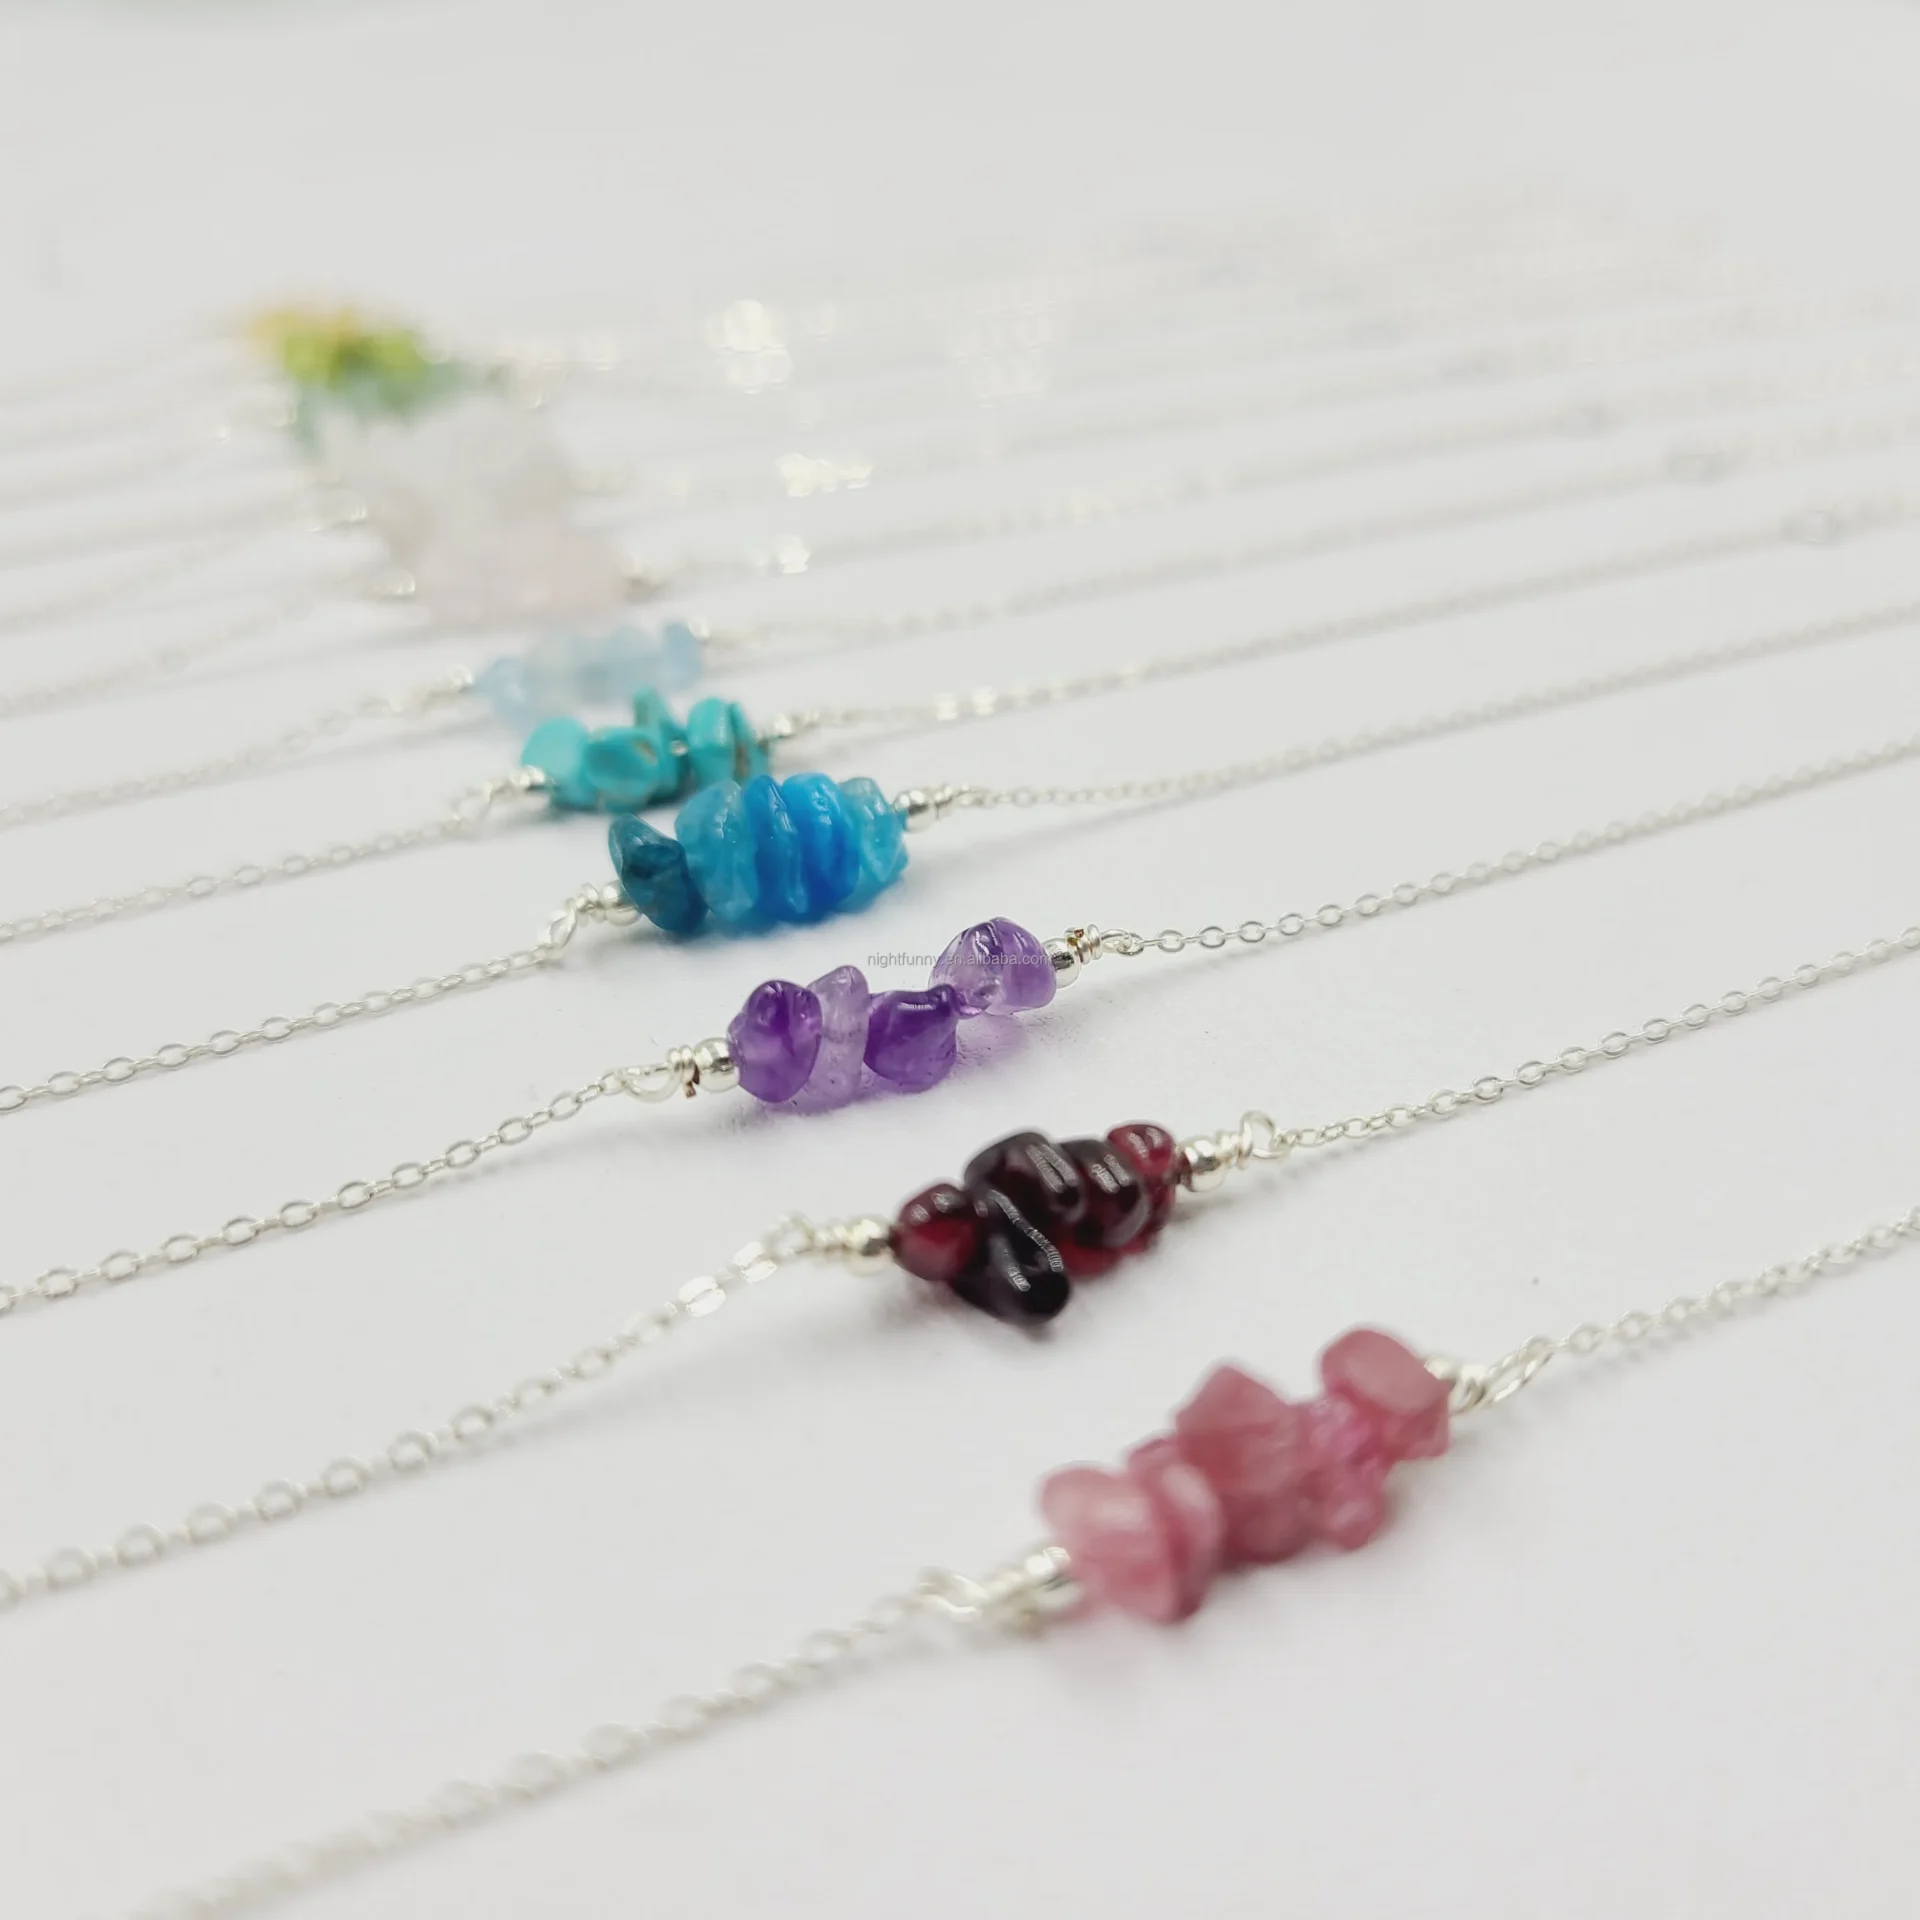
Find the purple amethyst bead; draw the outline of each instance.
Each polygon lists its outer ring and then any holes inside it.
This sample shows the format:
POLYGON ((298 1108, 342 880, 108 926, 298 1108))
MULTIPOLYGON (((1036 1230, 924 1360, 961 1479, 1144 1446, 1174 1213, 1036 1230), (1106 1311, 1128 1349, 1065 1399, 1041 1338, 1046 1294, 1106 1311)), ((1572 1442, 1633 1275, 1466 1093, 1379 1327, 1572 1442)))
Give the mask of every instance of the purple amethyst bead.
POLYGON ((742 1088, 766 1103, 784 1102, 800 1091, 814 1068, 822 1046, 823 1018, 822 1004, 814 992, 791 982, 775 980, 756 986, 726 1032, 742 1088))
POLYGON ((988 1013, 1019 1013, 1043 1007, 1054 998, 1056 987, 1052 964, 1042 943, 1029 931, 1008 919, 996 918, 961 931, 941 954, 930 976, 931 984, 951 986, 958 995, 963 1018, 988 1013))
POLYGON ((949 1073, 955 1061, 957 1024, 961 1014, 960 996, 950 985, 933 984, 924 989, 888 992, 875 997, 871 1006, 864 1052, 865 1063, 877 1076, 903 1091, 916 1092, 932 1087, 949 1073))
POLYGON ((810 1112, 844 1106, 859 1094, 872 997, 865 977, 860 968, 846 964, 809 984, 822 1010, 822 1037, 815 1065, 798 1098, 810 1112))

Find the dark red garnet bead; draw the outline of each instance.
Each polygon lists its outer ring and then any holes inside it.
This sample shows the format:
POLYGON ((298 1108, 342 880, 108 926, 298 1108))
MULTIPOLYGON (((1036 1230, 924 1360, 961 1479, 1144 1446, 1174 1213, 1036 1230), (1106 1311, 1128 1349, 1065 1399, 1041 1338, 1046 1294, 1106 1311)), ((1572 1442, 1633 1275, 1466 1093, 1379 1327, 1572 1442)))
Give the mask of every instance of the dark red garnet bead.
POLYGON ((1040 1228, 1026 1218, 1010 1198, 988 1187, 969 1189, 983 1230, 980 1257, 952 1283, 956 1293, 971 1304, 1010 1322, 1038 1323, 1053 1319, 1066 1305, 1071 1291, 1068 1268, 1058 1247, 1040 1228))
POLYGON ((1072 1161, 1079 1173, 1083 1201, 1080 1216, 1060 1246, 1069 1270, 1077 1278, 1106 1273, 1144 1232, 1153 1201, 1140 1170, 1109 1140, 1079 1139, 1063 1143, 1060 1151, 1072 1161))
POLYGON ((1164 1222, 1177 1187, 1178 1147, 1170 1133, 1143 1122, 1115 1129, 1104 1140, 1079 1139, 1057 1144, 1038 1132, 1017 1133, 991 1145, 968 1164, 961 1184, 942 1183, 926 1190, 904 1206, 895 1227, 895 1256, 902 1266, 1000 1318, 1028 1324, 1051 1319, 1067 1304, 1071 1279, 1105 1273, 1124 1255, 1147 1246, 1164 1222))
POLYGON ((1134 1251, 1148 1244, 1164 1224, 1172 1208, 1179 1187, 1179 1147, 1174 1135, 1154 1123, 1131 1123, 1111 1130, 1105 1138, 1139 1170, 1150 1197, 1150 1212, 1139 1238, 1125 1250, 1134 1251))
POLYGON ((1009 1136, 976 1155, 966 1166, 961 1183, 970 1193, 984 1188, 1004 1196, 1034 1225, 1050 1235, 1068 1232, 1078 1223, 1086 1205, 1079 1168, 1065 1151, 1041 1133, 1030 1131, 1009 1136))
POLYGON ((918 1195, 901 1209, 894 1231, 894 1256, 898 1264, 917 1276, 935 1284, 953 1284, 978 1260, 983 1236, 982 1223, 969 1196, 952 1183, 940 1183, 918 1195))

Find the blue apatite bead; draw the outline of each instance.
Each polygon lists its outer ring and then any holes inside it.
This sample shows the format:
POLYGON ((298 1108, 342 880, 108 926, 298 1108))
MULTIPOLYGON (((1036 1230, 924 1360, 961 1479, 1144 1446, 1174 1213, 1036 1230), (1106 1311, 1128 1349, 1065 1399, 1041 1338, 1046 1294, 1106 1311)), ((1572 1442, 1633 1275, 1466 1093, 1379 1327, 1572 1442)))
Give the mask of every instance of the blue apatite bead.
POLYGON ((767 771, 766 755, 740 705, 709 696, 693 704, 685 726, 691 775, 694 785, 705 787, 723 779, 744 783, 767 771))
POLYGON ((769 921, 797 921, 813 917, 802 865, 801 841, 778 784, 770 775, 760 774, 748 782, 743 789, 743 804, 752 839, 756 866, 757 907, 761 916, 769 921))
POLYGON ((612 821, 609 831, 609 851, 620 888, 627 901, 666 933, 690 934, 700 927, 708 911, 693 880, 686 852, 678 841, 630 815, 612 821))
POLYGON ((699 790, 681 809, 675 820, 675 834, 684 852, 695 887, 717 920, 733 928, 754 921, 759 894, 754 845, 741 787, 726 780, 699 790))
POLYGON ((575 719, 559 718, 548 720, 535 727, 524 745, 520 764, 542 770, 549 778, 549 796, 555 806, 577 810, 592 810, 597 804, 596 790, 587 775, 585 763, 589 741, 587 729, 575 719))
POLYGON ((820 772, 806 772, 787 777, 780 788, 799 843, 802 874, 812 915, 823 915, 842 905, 853 893, 860 877, 860 857, 854 827, 836 781, 820 772))
POLYGON ((695 683, 701 677, 703 648, 699 635, 685 622, 668 622, 661 630, 657 676, 660 684, 669 690, 677 691, 695 683))
POLYGON ((894 882, 907 866, 908 857, 901 819, 875 781, 860 776, 840 784, 840 798, 850 819, 858 850, 860 876, 850 903, 862 905, 894 882))
POLYGON ((632 698, 634 724, 653 739, 662 757, 662 764, 671 771, 671 784, 657 797, 670 798, 685 790, 690 779, 686 735, 664 697, 651 686, 643 686, 634 691, 632 698))
POLYGON ((593 790, 599 807, 609 811, 633 811, 672 796, 678 784, 677 762, 649 732, 636 726, 600 730, 590 735, 583 759, 583 776, 593 790))

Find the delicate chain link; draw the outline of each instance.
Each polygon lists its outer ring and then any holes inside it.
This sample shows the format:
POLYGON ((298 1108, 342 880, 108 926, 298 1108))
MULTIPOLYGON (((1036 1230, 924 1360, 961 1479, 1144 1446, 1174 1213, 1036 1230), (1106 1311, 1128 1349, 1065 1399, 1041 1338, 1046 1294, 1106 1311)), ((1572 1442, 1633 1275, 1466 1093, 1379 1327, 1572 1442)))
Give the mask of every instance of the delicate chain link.
POLYGON ((742 1666, 716 1691, 671 1697, 641 1724, 611 1723, 593 1729, 570 1751, 524 1753, 491 1778, 451 1780, 415 1804, 368 1814, 329 1834, 278 1850, 198 1887, 142 1905, 130 1920, 219 1920, 250 1912, 419 1846, 545 1801, 567 1788, 611 1774, 681 1745, 722 1725, 823 1684, 921 1623, 958 1618, 948 1596, 950 1587, 974 1584, 935 1572, 904 1593, 886 1595, 848 1624, 809 1633, 786 1659, 742 1666))
POLYGON ((270 499, 250 501, 219 512, 199 511, 190 518, 146 516, 103 529, 87 526, 0 546, 0 571, 70 560, 82 560, 125 547, 179 541, 196 541, 209 534, 243 540, 263 537, 277 528, 296 524, 296 512, 311 495, 310 482, 283 474, 273 479, 270 499))
POLYGON ((1615 1030, 1593 1046, 1571 1046, 1549 1060, 1529 1060, 1508 1073, 1487 1073, 1463 1090, 1443 1089, 1424 1100, 1317 1125, 1290 1129, 1277 1136, 1275 1153, 1253 1157, 1282 1157, 1285 1153, 1371 1138, 1493 1106, 1510 1094, 1534 1090, 1554 1080, 1575 1077, 1593 1068, 1741 1016, 1920 949, 1920 926, 1911 926, 1894 939, 1874 938, 1858 953, 1846 949, 1821 963, 1804 963, 1784 977, 1769 976, 1750 989, 1728 991, 1711 1005, 1698 1001, 1673 1017, 1655 1017, 1632 1031, 1615 1030))
MULTIPOLYGON (((1476 332, 1491 326, 1586 327, 1587 339, 1557 364, 1604 363, 1614 336, 1699 322, 1702 340, 1741 338, 1751 326, 1760 280, 1750 272, 1714 267, 1680 276, 1610 263, 1602 279, 1592 261, 1545 277, 1529 270, 1516 281, 1481 275, 1425 294, 1395 284, 1372 307, 1351 305, 1331 320, 1290 281, 1287 318, 1244 329, 1250 290, 1237 246, 1235 285, 1191 289, 1221 301, 1236 330, 1224 341, 1216 323, 1202 341, 1180 332, 1171 317, 1143 331, 1146 344, 1116 355, 1082 331, 1083 310, 1076 305, 1074 337, 1032 338, 1032 312, 994 316, 969 309, 944 364, 929 369, 942 383, 937 409, 951 407, 956 374, 966 396, 983 400, 1035 397, 1030 369, 1036 351, 1045 355, 1044 392, 1050 398, 1069 394, 1072 386, 1127 384, 1256 362, 1263 369, 1292 360, 1405 348, 1422 339, 1459 342, 1443 374, 1462 383, 1499 374, 1498 352, 1476 342, 1476 332), (1016 372, 1009 388, 995 377, 1010 356, 1016 372)), ((1112 436, 1080 423, 1026 427, 995 421, 989 430, 924 440, 887 455, 886 472, 925 475, 1112 436)), ((722 385, 747 392, 784 384, 794 368, 792 354, 765 308, 752 307, 751 341, 722 341, 722 385)), ((589 370, 617 392, 630 389, 619 373, 627 351, 603 330, 572 347, 522 342, 511 349, 524 366, 589 370)), ((664 476, 648 489, 653 499, 706 506, 751 499, 765 491, 762 477, 718 481, 684 472, 664 476)), ((859 483, 873 464, 863 458, 816 460, 800 454, 776 463, 779 483, 791 495, 859 483)), ((864 420, 893 432, 902 420, 901 390, 892 386, 864 409, 849 407, 844 393, 831 413, 837 431, 864 420)), ((1439 384, 1424 368, 1412 381, 1353 381, 1329 402, 1389 397, 1439 384)), ((1151 432, 1195 421, 1189 404, 1136 409, 1120 432, 1151 432)), ((1251 390, 1242 379, 1235 395, 1253 415, 1293 410, 1282 397, 1251 390)), ((818 383, 829 338, 816 334, 799 342, 811 381, 818 383)), ((1817 314, 1787 318, 1795 305, 1774 298, 1784 332, 1821 330, 1817 314)), ((1888 316, 1889 301, 1829 302, 1837 317, 1850 305, 1860 317, 1888 316)), ((840 375, 898 372, 898 365, 868 356, 840 375)), ((1354 289, 1343 277, 1327 293, 1349 303, 1354 289)))
POLYGON ((1920 758, 1920 732, 1722 788, 1511 851, 1495 860, 1481 860, 1438 872, 1423 881, 1404 881, 1384 891, 1367 891, 1349 903, 1327 902, 1311 913, 1285 912, 1272 920, 1246 919, 1229 928, 1216 923, 1192 932, 1169 928, 1149 937, 1121 929, 1080 928, 1075 949, 1090 957, 1177 954, 1196 947, 1213 952, 1235 943, 1255 947, 1274 937, 1286 945, 1309 935, 1338 930, 1585 856, 1833 784, 1920 758))
POLYGON ((68 1099, 81 1092, 117 1085, 207 1060, 224 1058, 303 1033, 328 1031, 354 1020, 428 1003, 455 992, 527 975, 558 959, 582 924, 596 922, 614 926, 631 925, 638 915, 620 899, 618 888, 609 884, 584 886, 563 904, 531 947, 391 989, 374 989, 346 1002, 325 1001, 298 1017, 273 1016, 244 1031, 223 1030, 196 1044, 169 1043, 142 1057, 118 1056, 93 1070, 62 1070, 31 1086, 17 1083, 0 1086, 0 1118, 35 1105, 68 1099))
POLYGON ((77 704, 123 689, 163 679, 235 646, 298 621, 324 604, 342 583, 331 581, 310 584, 243 618, 204 635, 140 652, 93 668, 0 692, 0 721, 77 704))
MULTIPOLYGON (((1844 300, 1783 303, 1747 300, 1725 307, 1580 323, 1522 342, 1454 348, 1421 364, 1288 380, 1264 391, 1248 391, 1242 381, 1227 399, 1186 399, 1107 409, 1097 418, 949 433, 873 456, 789 454, 730 480, 684 473, 658 478, 648 489, 650 496, 677 506, 747 504, 767 496, 769 476, 789 500, 867 488, 877 478, 911 478, 1005 463, 1012 458, 1172 433, 1185 433, 1425 394, 1472 390, 1503 381, 1650 364, 1718 342, 1799 339, 1854 330, 1883 317, 1879 303, 1844 300)), ((1210 345, 1206 365, 1212 375, 1231 368, 1243 357, 1270 364, 1273 344, 1270 330, 1255 334, 1241 354, 1210 345)), ((1190 348, 1166 352, 1151 374, 1187 376, 1193 368, 1190 348)), ((897 408, 878 422, 888 428, 897 426, 897 408)))
MULTIPOLYGON (((1714 416, 1769 401, 1813 397, 1911 380, 1920 367, 1914 348, 1904 346, 1892 352, 1857 356, 1804 381, 1744 377, 1696 384, 1643 403, 1623 400, 1564 403, 1499 420, 1425 429, 1322 450, 1230 463, 1125 488, 1079 489, 1036 502, 989 508, 812 544, 793 536, 742 559, 717 554, 664 563, 670 573, 712 576, 736 572, 793 574, 898 554, 1056 530, 1451 455, 1546 441, 1584 438, 1657 419, 1714 416)), ((1493 522, 1602 498, 1809 463, 1861 447, 1898 444, 1920 425, 1910 416, 1900 423, 1833 421, 1809 433, 1730 439, 1724 448, 1677 448, 1665 456, 1554 484, 1541 484, 1348 521, 1305 527, 1265 542, 1261 549, 1272 562, 1310 557, 1422 533, 1493 522)), ((802 620, 764 630, 844 631, 844 625, 802 620)))
MULTIPOLYGON (((1870 635, 1920 619, 1920 601, 1906 600, 1746 639, 1683 650, 1647 662, 1583 675, 1298 749, 1305 764, 1320 765, 1366 749, 1357 743, 1394 744, 1556 708, 1837 641, 1870 635)), ((819 729, 870 726, 946 726, 1062 704, 1239 664, 1276 649, 1271 638, 1227 643, 1076 675, 941 696, 932 702, 894 706, 824 708, 776 717, 767 730, 776 739, 793 738, 819 729)), ((977 805, 1036 804, 1049 789, 1012 789, 988 799, 995 790, 969 786, 977 805), (1023 803, 1018 796, 1025 791, 1036 797, 1023 803)))
POLYGON ((220 873, 196 875, 180 882, 149 886, 0 923, 0 946, 165 907, 245 892, 464 836, 479 828, 503 799, 534 795, 544 786, 523 769, 467 788, 433 818, 357 841, 336 843, 310 853, 290 854, 268 863, 247 862, 220 873))
MULTIPOLYGON (((1872 495, 1828 501, 1742 529, 1716 532, 1458 589, 1305 624, 1245 644, 1259 655, 1289 652, 1350 638, 1367 637, 1696 565, 1767 552, 1784 545, 1829 545, 1849 535, 1913 518, 1913 496, 1892 490, 1872 495)), ((785 633, 806 633, 851 645, 878 644, 1038 614, 1103 598, 1257 568, 1289 556, 1299 536, 1289 534, 1150 560, 1112 570, 1062 579, 988 598, 899 614, 835 621, 807 620, 730 629, 717 637, 745 648, 785 633)))
MULTIPOLYGON (((631 1091, 632 1069, 614 1069, 586 1087, 564 1091, 533 1111, 508 1118, 478 1138, 459 1140, 429 1160, 401 1162, 382 1177, 348 1180, 322 1201, 295 1199, 264 1215, 238 1215, 211 1233, 178 1232, 144 1253, 122 1248, 84 1269, 54 1268, 23 1287, 0 1286, 0 1316, 25 1303, 49 1304, 96 1286, 122 1283, 156 1269, 186 1265, 209 1253, 237 1250, 273 1233, 298 1231, 329 1217, 355 1213, 392 1194, 411 1191, 431 1179, 473 1165, 486 1154, 523 1144, 545 1128, 570 1119, 605 1096, 631 1091)), ((421 985, 443 992, 447 980, 471 985, 538 967, 544 955, 535 949, 482 968, 421 985)), ((291 1031, 294 1022, 266 1023, 291 1031)), ((169 1058, 160 1065, 185 1064, 169 1058)), ((266 1038, 285 1037, 277 1030, 266 1038)))
MULTIPOLYGON (((172 1526, 136 1523, 104 1549, 62 1548, 18 1573, 0 1570, 0 1610, 88 1584, 104 1574, 139 1570, 180 1550, 219 1544, 243 1530, 281 1523, 319 1502, 344 1500, 471 1452, 509 1425, 534 1413, 563 1392, 599 1380, 632 1354, 656 1344, 686 1321, 712 1315, 734 1296, 801 1258, 832 1258, 844 1251, 844 1233, 838 1224, 816 1225, 791 1215, 718 1268, 687 1283, 663 1304, 631 1316, 616 1332, 490 1399, 465 1404, 436 1427, 407 1429, 374 1454, 339 1456, 311 1478, 273 1480, 239 1504, 209 1503, 197 1506, 172 1526)), ((350 1183, 325 1203, 296 1202, 265 1219, 243 1218, 214 1236, 178 1236, 159 1259, 184 1261, 220 1246, 240 1245, 268 1230, 298 1230, 331 1211, 354 1210, 502 1145, 517 1144, 543 1127, 566 1120, 600 1097, 626 1090, 621 1074, 610 1074, 599 1083, 559 1097, 537 1112, 512 1119, 481 1140, 461 1143, 438 1161, 400 1168, 385 1180, 350 1183)))
POLYGON ((83 812, 167 796, 231 780, 294 760, 318 745, 365 721, 419 718, 469 694, 473 676, 461 670, 397 696, 373 696, 316 714, 311 718, 230 753, 148 774, 0 805, 0 830, 34 824, 83 812))
POLYGON ((1651 1337, 1672 1334, 1692 1326, 1719 1321, 1863 1261, 1894 1251, 1901 1241, 1920 1238, 1919 1205, 1893 1222, 1874 1225, 1849 1239, 1833 1242, 1797 1259, 1772 1266, 1760 1274, 1721 1283, 1702 1293, 1678 1295, 1658 1309, 1633 1309, 1607 1322, 1588 1321, 1563 1336, 1536 1336, 1489 1365, 1444 1363, 1454 1380, 1455 1414, 1469 1413, 1504 1402, 1534 1379, 1557 1357, 1590 1358, 1610 1349, 1634 1346, 1651 1337))
POLYGON ((0 635, 46 628, 137 597, 149 590, 167 585, 246 547, 262 530, 252 526, 242 531, 199 543, 183 551, 172 551, 141 564, 116 570, 112 575, 24 604, 0 608, 0 635))
MULTIPOLYGON (((1320 768, 1377 751, 1440 738, 1625 692, 1908 625, 1920 618, 1920 603, 1907 603, 1766 636, 1700 649, 1655 661, 1525 690, 1289 747, 1278 754, 1177 775, 1075 787, 1021 787, 1001 789, 964 784, 949 789, 951 807, 982 809, 1170 802, 1226 791, 1278 777, 1320 768)), ((1906 755, 1905 743, 1893 743, 1860 756, 1861 768, 1906 755)), ((1783 784, 1800 778, 1782 774, 1769 779, 1783 784)))
MULTIPOLYGON (((525 976, 558 959, 571 927, 558 939, 551 929, 530 947, 390 989, 373 989, 345 1002, 323 1002, 301 1015, 268 1017, 249 1029, 220 1031, 195 1044, 168 1042, 144 1057, 118 1056, 95 1069, 57 1071, 38 1084, 0 1086, 0 1117, 34 1105, 57 1102, 103 1086, 120 1085, 211 1059, 225 1058, 304 1033, 328 1031, 354 1021, 429 1002, 509 978, 525 976)), ((4 1311, 4 1292, 0 1292, 0 1311, 4 1311)))

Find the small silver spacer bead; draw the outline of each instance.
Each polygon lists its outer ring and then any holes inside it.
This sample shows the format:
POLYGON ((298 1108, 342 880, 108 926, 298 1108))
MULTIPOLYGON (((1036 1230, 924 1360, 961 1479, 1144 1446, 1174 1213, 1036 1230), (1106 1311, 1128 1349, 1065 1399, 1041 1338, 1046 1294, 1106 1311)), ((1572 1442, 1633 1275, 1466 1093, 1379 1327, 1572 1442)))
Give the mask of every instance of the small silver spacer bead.
POLYGON ((1424 1361, 1427 1371, 1450 1387, 1449 1406, 1451 1414, 1457 1417, 1476 1411, 1488 1402, 1491 1382, 1489 1369, 1481 1364, 1446 1355, 1428 1355, 1424 1361))
POLYGON ((935 824, 939 816, 936 802, 932 793, 922 788, 913 788, 903 793, 895 800, 895 809, 900 814, 904 830, 908 832, 923 831, 935 824))
POLYGON ((834 1237, 838 1249, 850 1268, 857 1273, 874 1273, 893 1265, 894 1230, 891 1223, 876 1216, 861 1216, 838 1224, 834 1237))
POLYGON ((1231 1156, 1223 1152, 1214 1137, 1202 1136, 1181 1143, 1182 1183, 1195 1193, 1213 1191, 1222 1185, 1233 1162, 1231 1156))
POLYGON ((728 1042, 723 1038, 704 1039, 692 1049, 695 1084, 702 1090, 716 1092, 732 1091, 739 1086, 739 1072, 728 1042))
POLYGON ((1031 1629, 1076 1607, 1082 1598, 1082 1590, 1073 1576, 1070 1558, 1064 1546, 1046 1541, 992 1572, 982 1581, 984 1617, 996 1624, 1031 1629))
POLYGON ((1049 939, 1044 944, 1056 989, 1071 985, 1081 975, 1082 959, 1069 941, 1064 939, 1049 939))

